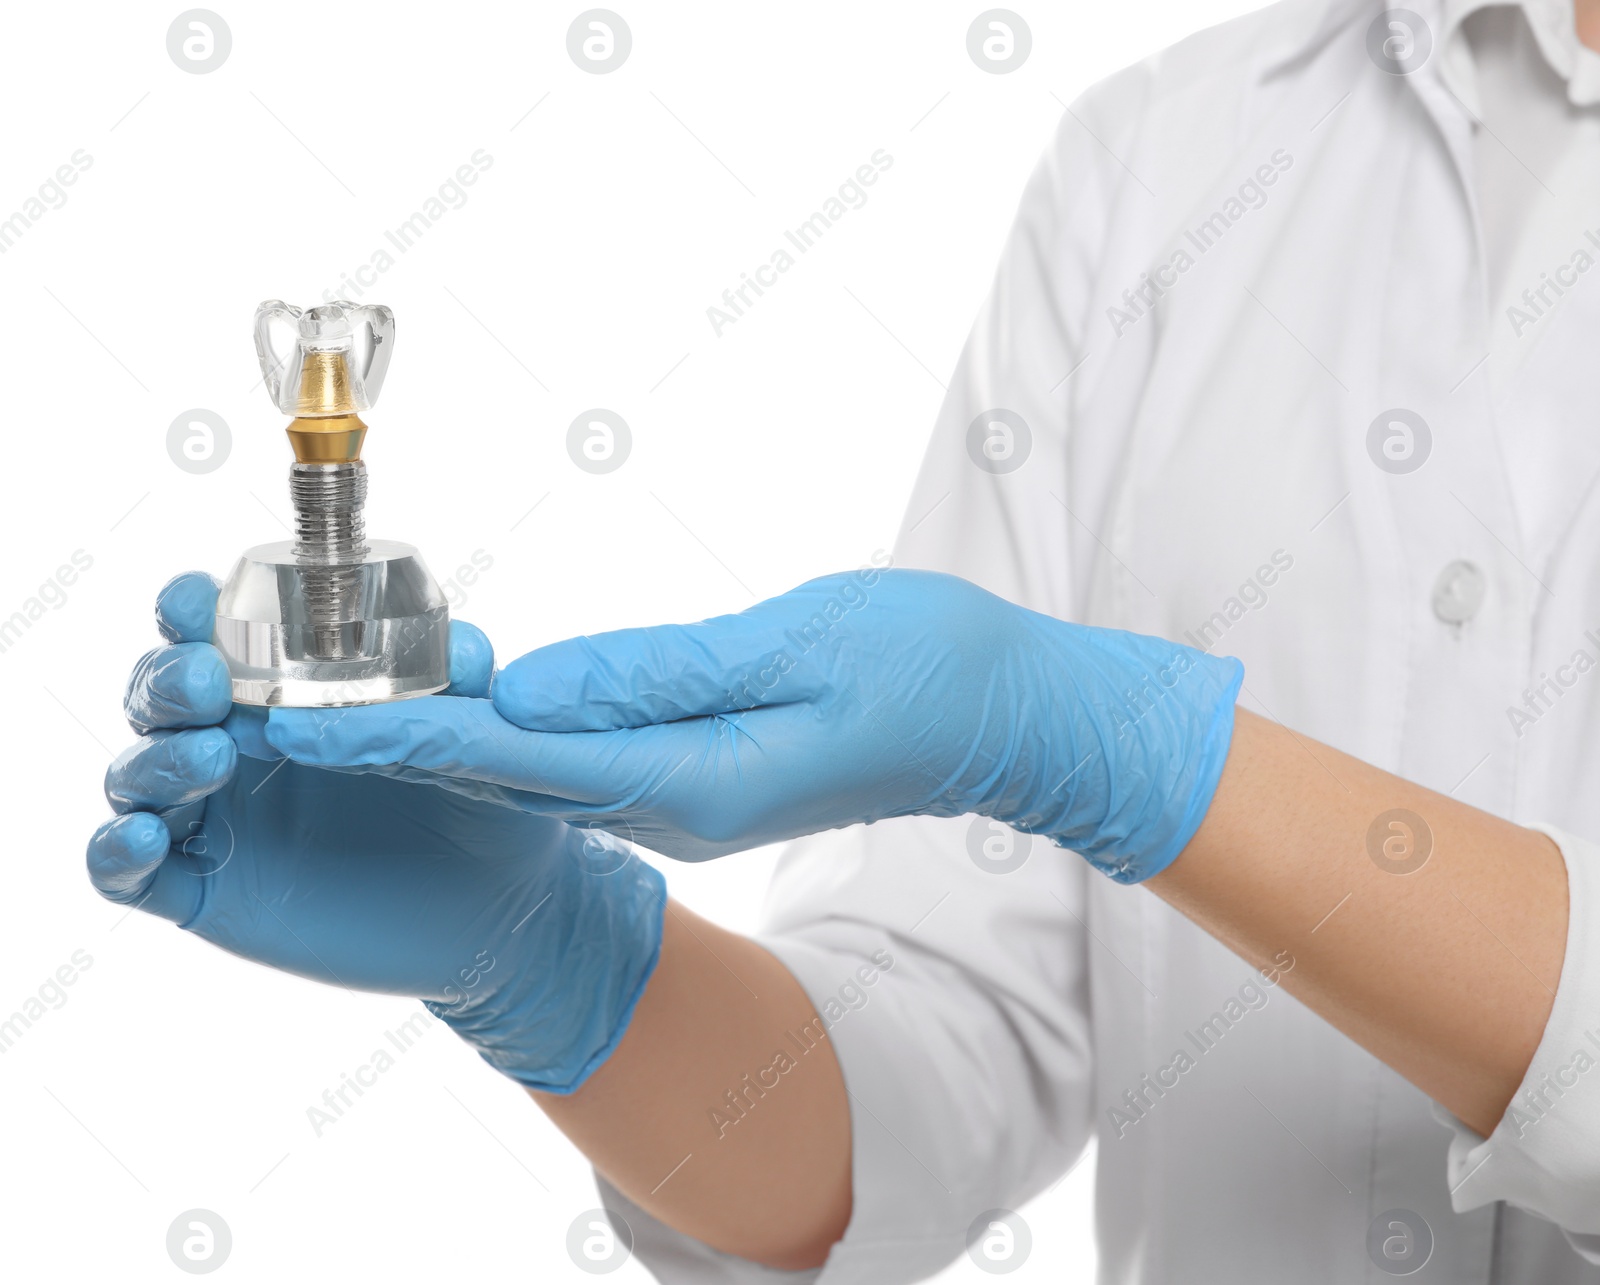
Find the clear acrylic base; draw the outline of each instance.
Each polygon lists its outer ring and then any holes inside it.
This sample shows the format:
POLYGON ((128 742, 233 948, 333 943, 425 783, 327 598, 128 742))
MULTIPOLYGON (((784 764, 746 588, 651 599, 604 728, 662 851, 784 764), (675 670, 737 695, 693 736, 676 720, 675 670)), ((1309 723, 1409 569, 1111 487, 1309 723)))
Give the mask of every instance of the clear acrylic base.
POLYGON ((337 616, 328 616, 330 569, 298 561, 289 540, 252 547, 240 558, 219 594, 214 641, 228 661, 235 702, 259 706, 336 707, 383 702, 439 692, 449 683, 449 615, 445 598, 414 547, 398 542, 373 540, 362 562, 337 569, 337 616))

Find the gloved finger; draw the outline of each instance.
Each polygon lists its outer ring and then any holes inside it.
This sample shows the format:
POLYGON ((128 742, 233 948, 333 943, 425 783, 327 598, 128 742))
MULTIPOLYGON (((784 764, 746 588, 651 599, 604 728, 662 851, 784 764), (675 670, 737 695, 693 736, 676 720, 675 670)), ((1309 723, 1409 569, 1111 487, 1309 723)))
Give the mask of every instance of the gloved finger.
POLYGON ((150 811, 157 812, 190 804, 216 791, 231 778, 236 766, 235 741, 220 727, 175 731, 158 731, 142 738, 118 756, 106 771, 105 795, 116 812, 150 811))
POLYGON ((632 797, 643 796, 683 758, 683 752, 669 758, 679 740, 699 745, 707 719, 605 733, 547 733, 527 731, 504 720, 485 702, 435 696, 393 703, 334 710, 273 708, 267 721, 266 738, 280 753, 301 764, 325 768, 407 768, 544 795, 589 807, 622 805, 632 797))
POLYGON ((157 625, 164 639, 171 643, 192 642, 209 642, 213 636, 219 585, 214 578, 203 572, 185 572, 171 579, 158 594, 156 606, 157 625))
MULTIPOLYGON (((445 690, 452 696, 485 699, 489 694, 493 673, 493 646, 481 629, 467 622, 452 621, 450 627, 451 685, 445 690)), ((239 753, 248 757, 266 760, 282 759, 283 755, 266 737, 268 708, 234 703, 221 724, 236 743, 239 753)))
POLYGON ((565 640, 533 651, 507 665, 497 677, 492 698, 506 719, 531 730, 562 732, 627 728, 803 700, 816 694, 804 656, 814 647, 835 639, 851 608, 845 578, 830 575, 739 613, 694 623, 637 628, 565 640))
POLYGON ((411 784, 440 788, 464 798, 505 808, 542 815, 566 816, 569 810, 561 805, 572 801, 550 800, 542 795, 522 789, 462 776, 453 776, 400 764, 388 765, 324 765, 321 770, 356 775, 376 775, 411 784))
POLYGON ((232 705, 231 683, 226 662, 216 647, 204 642, 185 642, 152 650, 141 657, 133 669, 124 696, 124 711, 133 730, 141 734, 160 728, 186 728, 216 725, 225 719, 232 705))
POLYGON ((445 694, 461 697, 488 698, 494 667, 493 647, 486 634, 476 626, 461 620, 451 620, 449 628, 450 665, 450 684, 445 694))
POLYGON ((266 740, 265 731, 268 712, 267 707, 239 704, 235 703, 222 725, 234 741, 240 754, 257 759, 276 760, 284 757, 266 740))
POLYGON ((171 839, 161 819, 149 813, 134 813, 114 818, 99 827, 89 841, 86 857, 90 882, 103 897, 118 904, 131 905, 176 923, 188 923, 198 911, 204 879, 169 858, 171 839))

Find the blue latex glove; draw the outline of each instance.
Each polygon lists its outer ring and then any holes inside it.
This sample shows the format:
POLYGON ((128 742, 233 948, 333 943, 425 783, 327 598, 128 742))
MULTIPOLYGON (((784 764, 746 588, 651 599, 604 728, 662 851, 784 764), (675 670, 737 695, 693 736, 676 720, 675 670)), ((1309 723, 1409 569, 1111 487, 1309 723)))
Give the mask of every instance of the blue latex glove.
MULTIPOLYGON (((125 704, 140 741, 111 764, 105 790, 118 816, 98 829, 87 847, 90 880, 106 898, 154 913, 233 953, 299 975, 355 989, 417 997, 501 1071, 531 1088, 562 1094, 576 1089, 618 1044, 657 959, 665 894, 662 877, 609 835, 381 774, 326 771, 286 762, 264 739, 264 710, 231 706, 227 664, 210 644, 217 588, 208 577, 190 574, 171 582, 158 600, 158 622, 169 643, 137 663, 125 704)), ((501 723, 486 698, 493 661, 487 638, 470 624, 451 625, 452 693, 430 699, 471 720, 501 723)))
POLYGON ((545 646, 510 665, 494 681, 493 704, 506 721, 492 736, 456 702, 429 700, 343 711, 272 711, 265 733, 273 745, 303 764, 435 773, 477 797, 609 828, 674 857, 699 859, 815 831, 906 814, 984 814, 1079 852, 1115 880, 1135 883, 1167 867, 1192 837, 1211 802, 1229 747, 1243 666, 1158 639, 1071 624, 1020 608, 958 578, 927 572, 866 570, 821 578, 741 613, 690 625, 627 630, 545 646))

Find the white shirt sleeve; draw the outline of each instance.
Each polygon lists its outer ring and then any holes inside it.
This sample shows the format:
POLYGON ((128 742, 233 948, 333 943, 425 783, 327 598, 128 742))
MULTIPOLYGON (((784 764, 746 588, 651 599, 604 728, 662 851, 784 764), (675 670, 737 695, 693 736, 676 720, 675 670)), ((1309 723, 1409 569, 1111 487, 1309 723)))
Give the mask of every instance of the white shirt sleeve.
POLYGON ((620 1236, 619 1218, 632 1234, 633 1253, 661 1285, 814 1285, 822 1269, 790 1272, 767 1268, 753 1262, 718 1251, 663 1224, 637 1206, 597 1173, 597 1183, 604 1207, 611 1216, 613 1227, 620 1236))
POLYGON ((1546 826, 1535 826, 1559 844, 1566 865, 1569 891, 1569 922, 1561 977, 1546 1028, 1526 1074, 1504 1116, 1487 1140, 1440 1107, 1435 1112, 1454 1132, 1448 1155, 1448 1178, 1454 1207, 1459 1213, 1501 1200, 1559 1225, 1580 1255, 1600 1264, 1600 958, 1591 931, 1600 912, 1600 846, 1546 826))
MULTIPOLYGON (((1093 1128, 1084 891, 1090 871, 1070 855, 980 818, 900 818, 801 840, 786 852, 770 889, 764 944, 792 971, 827 1022, 850 1098, 854 1205, 848 1230, 818 1273, 779 1273, 721 1254, 666 1227, 601 1184, 606 1203, 630 1222, 638 1258, 666 1285, 818 1281, 819 1285, 894 1285, 924 1278, 964 1253, 968 1229, 981 1213, 1016 1208, 1068 1170, 1093 1128), (986 843, 1027 845, 1027 859, 1010 874, 980 867, 972 854, 986 843), (869 985, 857 978, 863 965, 877 974, 869 985)), ((1139 82, 1126 75, 1095 91, 1066 118, 1028 186, 991 290, 951 381, 895 551, 896 564, 959 574, 1018 604, 1065 618, 1079 613, 1076 564, 1109 490, 1095 465, 1084 468, 1069 435, 1099 244, 1128 184, 1080 121, 1138 112, 1139 82), (1016 425, 994 412, 1004 410, 1027 426, 1009 438, 991 424, 1016 425)), ((1115 444, 1094 443, 1109 461, 1115 444)))

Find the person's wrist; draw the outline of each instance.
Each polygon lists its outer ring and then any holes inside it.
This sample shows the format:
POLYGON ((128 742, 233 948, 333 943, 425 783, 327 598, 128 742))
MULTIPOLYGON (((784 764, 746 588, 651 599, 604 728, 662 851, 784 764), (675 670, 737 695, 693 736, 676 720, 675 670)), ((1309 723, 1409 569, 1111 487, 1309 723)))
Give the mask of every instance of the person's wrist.
POLYGON ((1029 635, 1022 644, 1031 661, 1014 707, 1019 728, 1011 773, 980 810, 1016 828, 1041 835, 1078 854, 1118 883, 1143 882, 1173 862, 1199 827, 1219 783, 1232 737, 1234 705, 1244 676, 1241 662, 1150 636, 1078 625, 1028 613, 1029 635))
POLYGON ((553 849, 530 859, 544 862, 551 876, 534 909, 503 933, 494 967, 505 970, 494 987, 477 996, 466 990, 456 1002, 425 1001, 427 1006, 496 1069, 527 1088, 558 1095, 574 1093, 617 1048, 658 961, 667 894, 663 877, 627 846, 606 833, 565 827, 553 849))

